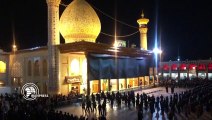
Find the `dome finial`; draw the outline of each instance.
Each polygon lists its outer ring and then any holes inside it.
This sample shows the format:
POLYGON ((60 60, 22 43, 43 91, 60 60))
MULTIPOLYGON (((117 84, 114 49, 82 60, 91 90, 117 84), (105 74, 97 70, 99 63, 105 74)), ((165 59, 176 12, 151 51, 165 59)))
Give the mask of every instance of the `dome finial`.
POLYGON ((144 13, 142 9, 142 12, 141 17, 144 18, 144 13))

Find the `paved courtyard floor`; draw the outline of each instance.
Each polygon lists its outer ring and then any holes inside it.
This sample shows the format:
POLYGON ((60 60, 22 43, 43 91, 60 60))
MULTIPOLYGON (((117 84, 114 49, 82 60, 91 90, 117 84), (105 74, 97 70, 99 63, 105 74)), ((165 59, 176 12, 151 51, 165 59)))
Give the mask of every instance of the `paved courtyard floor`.
MULTIPOLYGON (((107 105, 107 112, 106 119, 109 120, 137 120, 137 113, 136 109, 132 106, 130 110, 126 105, 122 104, 121 108, 118 108, 116 104, 116 102, 113 108, 110 107, 109 102, 107 105)), ((165 88, 161 87, 156 87, 158 88, 144 89, 146 90, 137 91, 135 92, 135 96, 138 92, 140 94, 144 92, 151 96, 152 95, 157 96, 164 95, 162 96, 167 96, 171 95, 170 91, 170 87, 169 89, 169 93, 166 93, 165 88)), ((183 113, 179 114, 176 114, 175 120, 212 120, 212 118, 209 113, 205 112, 204 113, 199 119, 198 119, 195 114, 190 114, 188 118, 187 119, 183 113)), ((58 109, 57 110, 70 113, 71 114, 78 115, 76 116, 84 115, 82 112, 81 105, 78 103, 76 103, 69 106, 60 108, 58 109)), ((145 111, 144 109, 143 114, 143 120, 169 120, 167 119, 167 115, 166 112, 164 116, 160 115, 158 119, 156 117, 156 112, 151 116, 150 112, 149 110, 145 111)), ((88 115, 85 115, 91 118, 93 117, 96 118, 98 117, 98 112, 93 112, 88 115)), ((175 88, 175 93, 179 93, 186 90, 188 89, 180 88, 175 88)), ((159 112, 160 114, 160 111, 159 112)))

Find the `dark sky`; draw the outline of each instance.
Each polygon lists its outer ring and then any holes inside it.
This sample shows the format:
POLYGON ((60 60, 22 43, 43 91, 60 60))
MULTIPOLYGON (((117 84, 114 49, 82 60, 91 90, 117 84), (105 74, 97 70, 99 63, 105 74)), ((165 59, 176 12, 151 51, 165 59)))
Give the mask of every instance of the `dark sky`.
MULTIPOLYGON (((150 19, 148 26, 149 29, 148 34, 148 48, 153 49, 155 39, 156 27, 157 22, 157 26, 158 42, 161 41, 163 53, 163 60, 176 60, 178 55, 180 56, 181 60, 190 59, 188 60, 209 59, 212 55, 212 7, 209 0, 134 0, 87 0, 87 2, 109 15, 121 21, 133 26, 138 27, 137 20, 139 17, 140 19, 141 11, 144 10, 145 16, 150 19)), ((6 51, 10 51, 12 42, 12 24, 14 24, 15 34, 19 50, 38 46, 45 46, 47 43, 47 7, 46 0, 1 0, 0 7, 0 13, 1 17, 0 22, 0 48, 6 51)), ((102 24, 102 32, 110 34, 114 34, 114 29, 115 21, 107 17, 100 12, 96 10, 97 14, 98 14, 102 24)), ((117 22, 117 35, 126 35, 137 31, 137 29, 121 24, 117 22)), ((139 47, 139 33, 132 36, 118 39, 128 40, 130 44, 134 43, 139 47)), ((101 34, 97 39, 98 42, 111 43, 115 39, 101 34)), ((73 0, 60 0, 65 4, 69 3, 73 0)), ((61 13, 65 8, 64 6, 60 6, 61 13)), ((61 43, 65 42, 61 36, 61 43)))

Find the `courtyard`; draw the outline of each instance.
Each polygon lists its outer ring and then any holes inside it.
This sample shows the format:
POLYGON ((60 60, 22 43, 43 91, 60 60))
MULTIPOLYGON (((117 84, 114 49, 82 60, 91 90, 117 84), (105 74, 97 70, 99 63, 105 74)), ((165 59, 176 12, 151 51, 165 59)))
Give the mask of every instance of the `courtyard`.
MULTIPOLYGON (((130 110, 123 102, 120 109, 119 107, 118 109, 116 102, 114 103, 114 107, 112 108, 111 109, 110 104, 111 103, 107 102, 106 109, 107 109, 106 118, 108 120, 136 120, 138 119, 137 115, 137 111, 135 107, 131 106, 130 110)), ((66 112, 67 113, 79 116, 83 115, 86 116, 91 119, 92 118, 99 118, 98 111, 96 113, 95 111, 90 113, 91 114, 83 114, 81 104, 79 103, 75 103, 73 104, 65 107, 59 108, 56 110, 61 111, 64 113, 66 112)), ((137 91, 135 91, 135 96, 138 92, 139 94, 143 93, 147 93, 146 94, 151 96, 154 95, 155 97, 163 95, 164 97, 172 95, 170 91, 171 91, 169 87, 169 93, 166 93, 165 87, 159 87, 155 88, 151 88, 137 91)), ((197 115, 194 113, 192 113, 186 118, 184 113, 182 111, 181 114, 175 113, 175 118, 177 118, 177 120, 211 120, 212 118, 209 113, 205 112, 203 114, 200 118, 197 118, 197 115)), ((146 110, 143 109, 143 119, 146 120, 167 120, 167 113, 164 114, 164 116, 161 115, 159 110, 159 116, 157 119, 156 114, 156 112, 155 111, 151 117, 150 109, 146 110)), ((175 88, 175 93, 180 93, 189 89, 184 88, 175 88)))

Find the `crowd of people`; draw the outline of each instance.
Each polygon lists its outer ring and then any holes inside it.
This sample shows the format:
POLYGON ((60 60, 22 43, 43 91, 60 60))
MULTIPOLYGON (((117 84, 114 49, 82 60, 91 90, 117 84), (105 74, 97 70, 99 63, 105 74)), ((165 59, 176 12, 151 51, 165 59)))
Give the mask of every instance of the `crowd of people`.
POLYGON ((70 94, 68 96, 60 95, 55 95, 48 98, 36 98, 35 100, 31 101, 29 101, 25 100, 21 94, 8 94, 2 95, 1 93, 0 98, 0 120, 46 120, 86 120, 86 117, 84 116, 78 116, 68 113, 62 113, 62 111, 57 111, 54 109, 62 105, 66 102, 66 105, 73 97, 74 99, 79 96, 70 94))
POLYGON ((59 94, 51 96, 48 101, 48 105, 51 105, 52 108, 56 108, 65 106, 69 105, 74 102, 81 102, 82 95, 77 93, 76 94, 74 93, 68 93, 70 94, 66 95, 59 94))
POLYGON ((78 95, 74 96, 68 95, 69 96, 57 95, 51 96, 48 98, 38 98, 33 101, 28 101, 23 99, 22 95, 18 94, 10 94, 0 95, 0 120, 39 120, 37 119, 44 120, 84 120, 88 119, 89 114, 94 113, 98 114, 98 117, 92 119, 106 120, 107 111, 106 104, 109 104, 110 108, 113 109, 115 103, 120 110, 122 107, 126 107, 129 109, 136 108, 138 120, 142 120, 144 118, 143 111, 149 111, 152 116, 155 111, 156 113, 156 118, 159 118, 160 116, 164 117, 166 113, 169 120, 171 120, 178 114, 182 114, 187 117, 188 117, 193 113, 197 114, 197 118, 201 116, 204 112, 208 112, 212 117, 212 81, 206 80, 193 80, 195 81, 184 82, 190 89, 181 93, 175 93, 174 90, 175 87, 185 87, 180 85, 184 83, 178 82, 172 82, 164 86, 169 88, 170 87, 174 89, 171 92, 170 96, 155 96, 144 93, 135 95, 135 91, 121 92, 103 92, 95 94, 88 95, 83 99, 81 103, 82 111, 82 116, 77 116, 70 113, 64 113, 60 111, 55 110, 55 107, 61 106, 63 104, 59 101, 64 101, 69 102, 73 98, 77 97, 78 95))
MULTIPOLYGON (((204 112, 208 112, 211 116, 212 118, 212 81, 200 81, 196 80, 194 81, 190 81, 186 83, 190 88, 193 88, 186 91, 179 93, 174 93, 174 87, 173 83, 168 85, 165 85, 166 89, 166 92, 168 92, 167 88, 170 87, 171 87, 171 91, 172 95, 164 97, 165 96, 158 96, 155 98, 154 96, 150 97, 147 101, 149 102, 149 108, 152 114, 156 109, 156 117, 159 118, 159 110, 162 117, 164 117, 164 113, 166 113, 168 117, 169 120, 173 120, 172 119, 177 116, 174 115, 179 114, 184 114, 184 116, 188 118, 191 113, 193 113, 197 115, 196 117, 199 118, 204 112)), ((143 110, 142 107, 140 108, 141 112, 143 110)), ((181 118, 184 119, 186 118, 181 118)))
POLYGON ((190 80, 187 78, 178 80, 169 78, 170 79, 160 79, 159 85, 162 86, 168 86, 166 85, 171 86, 174 84, 175 87, 186 88, 192 88, 201 84, 202 84, 201 81, 211 81, 207 79, 197 78, 192 78, 192 80, 190 80))
POLYGON ((141 120, 143 119, 143 112, 146 111, 150 111, 150 112, 152 116, 154 112, 156 112, 156 116, 155 117, 159 119, 160 115, 164 118, 166 113, 168 119, 171 120, 175 117, 176 119, 176 114, 181 114, 186 117, 187 117, 188 119, 192 112, 198 116, 195 117, 200 118, 203 113, 204 112, 208 112, 211 116, 212 118, 212 81, 204 80, 193 80, 195 81, 184 82, 190 89, 187 90, 180 93, 175 93, 174 91, 175 87, 184 87, 175 82, 171 82, 171 84, 169 84, 165 85, 166 92, 169 92, 167 88, 171 88, 171 95, 167 96, 159 95, 161 96, 152 96, 145 93, 139 95, 139 94, 135 95, 133 91, 129 92, 117 93, 112 92, 112 93, 108 92, 104 93, 105 92, 97 93, 96 95, 92 94, 91 96, 87 96, 85 101, 82 104, 82 112, 86 114, 88 114, 91 112, 95 112, 97 106, 96 102, 97 100, 99 113, 100 117, 101 115, 105 116, 106 114, 106 104, 105 106, 106 100, 110 105, 113 110, 114 103, 115 101, 120 110, 122 105, 123 104, 130 109, 134 106, 137 110, 138 119, 141 120))

